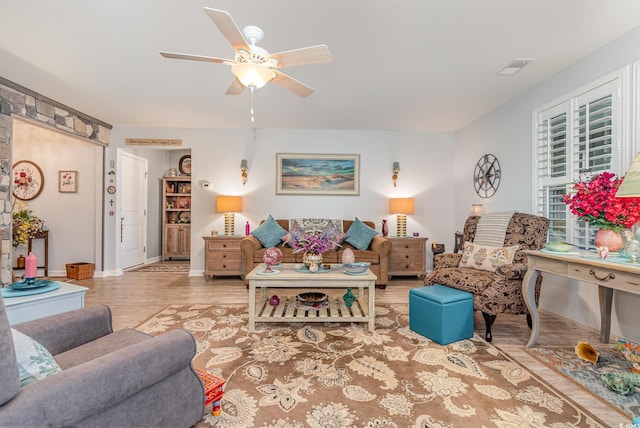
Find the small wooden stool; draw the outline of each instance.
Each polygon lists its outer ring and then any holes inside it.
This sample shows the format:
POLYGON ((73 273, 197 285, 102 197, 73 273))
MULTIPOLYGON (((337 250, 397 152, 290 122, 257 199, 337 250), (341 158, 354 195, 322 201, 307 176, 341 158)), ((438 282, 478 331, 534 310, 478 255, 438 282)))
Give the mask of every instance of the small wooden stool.
POLYGON ((205 407, 212 405, 212 416, 220 416, 220 402, 224 392, 224 385, 226 380, 202 370, 195 368, 195 370, 203 383, 205 394, 205 401, 204 403, 205 407))

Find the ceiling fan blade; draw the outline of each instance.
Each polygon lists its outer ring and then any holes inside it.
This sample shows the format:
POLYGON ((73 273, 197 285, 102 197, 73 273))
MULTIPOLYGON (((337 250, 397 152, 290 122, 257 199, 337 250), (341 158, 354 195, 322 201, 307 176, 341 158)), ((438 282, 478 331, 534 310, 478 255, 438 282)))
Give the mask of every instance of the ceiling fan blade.
POLYGON ((318 45, 287 51, 285 51, 269 55, 269 57, 278 60, 278 68, 289 67, 293 66, 328 62, 332 61, 332 57, 326 45, 318 45))
POLYGON ((179 59, 199 61, 218 63, 222 63, 226 61, 233 61, 227 59, 197 55, 176 53, 170 52, 164 52, 159 52, 162 56, 166 58, 179 59))
POLYGON ((236 51, 242 49, 248 52, 252 52, 242 33, 229 13, 225 11, 204 7, 204 9, 207 14, 236 51))
POLYGON ((226 95, 238 95, 242 93, 245 87, 242 84, 237 78, 234 78, 234 79, 229 87, 226 92, 226 95))
POLYGON ((281 72, 275 70, 276 77, 272 81, 284 88, 289 90, 297 95, 301 97, 306 97, 312 94, 314 90, 308 86, 281 72))

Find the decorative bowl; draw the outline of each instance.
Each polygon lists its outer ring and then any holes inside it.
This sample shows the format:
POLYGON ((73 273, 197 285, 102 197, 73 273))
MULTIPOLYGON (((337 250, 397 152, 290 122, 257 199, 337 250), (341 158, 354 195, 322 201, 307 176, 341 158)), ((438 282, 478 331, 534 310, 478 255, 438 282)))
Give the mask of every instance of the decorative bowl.
POLYGON ((316 292, 307 292, 296 295, 296 300, 303 304, 313 306, 311 305, 319 304, 328 300, 328 295, 324 293, 316 292))
POLYGON ((550 241, 545 244, 545 249, 556 252, 567 252, 573 249, 574 245, 568 243, 556 241, 550 241))
POLYGON ((367 262, 356 262, 352 263, 348 263, 343 265, 343 267, 345 271, 353 274, 364 273, 370 267, 371 263, 367 262))

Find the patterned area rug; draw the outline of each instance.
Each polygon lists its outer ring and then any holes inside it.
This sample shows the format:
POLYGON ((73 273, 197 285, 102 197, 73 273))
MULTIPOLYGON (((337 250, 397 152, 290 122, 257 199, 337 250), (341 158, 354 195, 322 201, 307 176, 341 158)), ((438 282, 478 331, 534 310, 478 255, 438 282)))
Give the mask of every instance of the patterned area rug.
POLYGON ((155 335, 176 328, 184 328, 193 333, 199 345, 193 365, 227 379, 220 417, 207 413, 197 427, 279 427, 283 428, 322 427, 456 427, 479 426, 524 427, 533 426, 598 427, 605 426, 592 415, 541 381, 479 336, 442 347, 408 328, 408 305, 377 306, 376 311, 376 332, 369 332, 358 324, 309 323, 305 324, 260 324, 255 332, 246 331, 248 317, 246 306, 171 305, 137 328, 155 335))
POLYGON ((619 409, 631 417, 640 416, 640 390, 636 387, 636 392, 627 396, 614 393, 605 387, 600 378, 601 373, 621 372, 626 373, 631 373, 631 363, 616 349, 604 349, 598 348, 600 355, 595 365, 577 357, 573 347, 563 347, 551 348, 536 347, 525 349, 528 353, 547 366, 567 377, 619 409))
POLYGON ((190 261, 186 260, 182 260, 178 261, 166 261, 153 263, 139 267, 130 269, 126 272, 155 272, 178 273, 188 273, 190 269, 190 261))

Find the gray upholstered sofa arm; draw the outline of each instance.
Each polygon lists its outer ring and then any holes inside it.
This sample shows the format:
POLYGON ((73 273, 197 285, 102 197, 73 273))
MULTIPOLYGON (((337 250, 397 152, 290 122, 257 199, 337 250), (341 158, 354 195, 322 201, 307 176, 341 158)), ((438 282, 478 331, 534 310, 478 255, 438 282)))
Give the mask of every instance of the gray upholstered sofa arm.
POLYGON ((47 348, 52 355, 56 355, 109 334, 113 332, 112 325, 112 315, 110 309, 105 305, 96 305, 85 308, 23 323, 14 326, 15 329, 33 338, 47 348))
MULTIPOLYGON (((0 421, 3 426, 74 426, 79 422, 123 401, 178 372, 188 367, 195 352, 196 343, 188 332, 178 329, 127 347, 71 368, 22 388, 18 394, 10 401, 10 405, 0 406, 0 421)), ((194 374, 194 383, 198 381, 194 374)), ((202 393, 204 402, 204 389, 202 393)))

